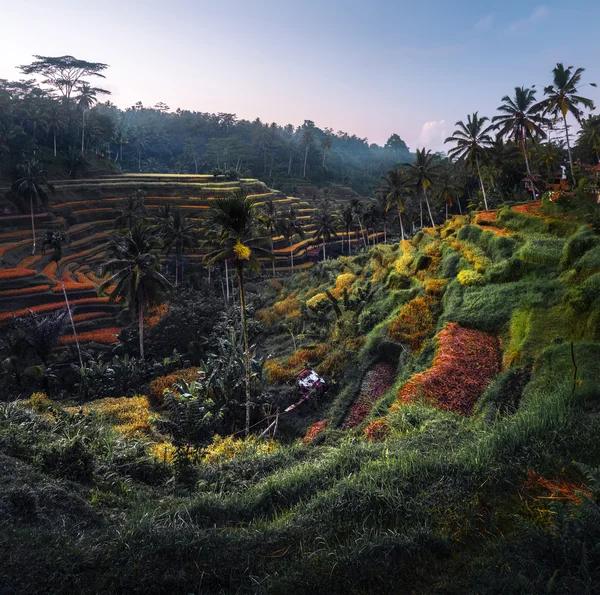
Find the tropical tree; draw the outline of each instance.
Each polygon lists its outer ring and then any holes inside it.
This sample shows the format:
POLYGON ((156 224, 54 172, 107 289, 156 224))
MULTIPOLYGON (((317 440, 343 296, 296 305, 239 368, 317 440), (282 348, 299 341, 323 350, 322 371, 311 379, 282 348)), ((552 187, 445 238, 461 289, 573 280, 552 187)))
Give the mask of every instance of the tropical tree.
POLYGON ((459 201, 459 198, 463 191, 463 186, 457 181, 452 172, 448 170, 443 173, 439 178, 436 184, 434 194, 435 197, 440 203, 445 205, 445 219, 448 220, 448 209, 453 206, 455 200, 459 201))
POLYGON ((230 197, 214 198, 206 217, 206 229, 211 233, 204 244, 210 249, 203 261, 209 266, 221 261, 232 261, 237 274, 241 309, 245 358, 246 425, 244 434, 248 435, 250 426, 251 398, 250 370, 251 356, 248 335, 244 274, 247 266, 254 270, 259 270, 260 266, 259 256, 271 257, 270 253, 262 247, 268 239, 257 234, 261 226, 259 210, 255 202, 247 196, 243 189, 236 189, 230 197))
POLYGON ((145 360, 144 347, 144 315, 146 308, 160 305, 165 293, 172 286, 160 272, 160 261, 158 252, 162 246, 162 242, 153 229, 141 221, 137 221, 129 231, 115 235, 109 242, 107 248, 110 259, 103 265, 103 273, 111 276, 98 287, 99 296, 109 292, 110 302, 122 301, 129 312, 136 315, 138 326, 140 357, 145 360))
POLYGON ((320 205, 315 214, 314 223, 316 228, 313 237, 317 241, 322 240, 323 260, 326 260, 326 244, 330 242, 333 237, 336 237, 336 231, 335 227, 336 223, 335 216, 331 211, 328 203, 323 202, 320 205))
POLYGON ((457 130, 454 131, 453 136, 446 138, 445 143, 451 142, 455 143, 455 147, 448 151, 449 158, 464 159, 467 165, 472 168, 475 164, 484 200, 485 209, 488 210, 487 198, 485 188, 481 174, 480 161, 482 161, 485 155, 485 148, 491 145, 492 140, 489 134, 493 126, 485 126, 489 119, 486 117, 479 118, 478 111, 468 116, 466 125, 463 121, 456 122, 457 130))
MULTIPOLYGON (((435 223, 433 217, 427 193, 427 189, 431 186, 435 179, 439 170, 440 165, 436 161, 436 156, 424 148, 420 150, 417 148, 416 159, 414 163, 405 163, 404 166, 408 168, 408 179, 420 194, 421 189, 426 203, 432 226, 435 227, 435 223)), ((423 224, 422 200, 420 206, 421 227, 423 224)))
MULTIPOLYGON (((274 247, 274 242, 273 237, 276 229, 278 217, 277 209, 273 200, 269 197, 264 203, 262 207, 262 219, 271 239, 271 253, 273 253, 274 247)), ((273 259, 272 264, 272 271, 274 277, 275 275, 275 265, 273 259)))
POLYGON ((97 101, 97 94, 104 91, 103 90, 92 87, 86 83, 82 83, 78 88, 79 94, 77 98, 77 103, 82 113, 82 126, 81 149, 81 153, 84 154, 85 150, 85 118, 86 114, 93 106, 97 101))
MULTIPOLYGON (((515 97, 511 99, 508 95, 502 98, 503 103, 497 109, 501 114, 492 118, 492 122, 498 131, 498 137, 506 138, 514 141, 520 149, 524 157, 528 176, 532 181, 532 174, 528 155, 527 140, 534 142, 539 139, 545 139, 547 135, 543 129, 543 125, 549 125, 550 121, 540 115, 534 108, 536 91, 523 87, 515 87, 515 97)), ((535 189, 532 183, 532 192, 535 199, 535 189)))
POLYGON ((183 282, 183 256, 186 250, 193 252, 197 242, 197 234, 196 226, 193 221, 188 218, 177 208, 173 209, 171 224, 165 237, 167 248, 166 254, 168 255, 171 249, 174 249, 176 257, 176 262, 175 285, 178 286, 179 277, 180 263, 181 261, 181 282, 183 282))
POLYGON ((301 138, 301 142, 304 147, 305 152, 304 157, 303 178, 306 179, 307 162, 309 151, 315 140, 313 132, 310 128, 305 128, 302 134, 301 138))
POLYGON ((366 250, 367 246, 362 221, 364 208, 362 202, 359 198, 355 197, 350 200, 350 205, 354 213, 354 215, 359 224, 359 230, 366 250))
MULTIPOLYGON (((112 141, 117 147, 117 150, 115 158, 115 162, 119 161, 120 166, 122 167, 123 155, 123 146, 128 144, 127 130, 123 122, 120 122, 115 131, 112 141)), ((196 174, 197 172, 197 166, 196 168, 196 174)))
MULTIPOLYGON (((45 233, 42 245, 42 253, 46 253, 47 249, 52 251, 52 260, 57 264, 57 272, 61 260, 63 256, 63 251, 64 247, 70 245, 71 240, 62 230, 54 229, 48 229, 45 233)), ((83 368, 83 361, 79 341, 72 314, 64 282, 62 275, 59 275, 61 284, 69 318, 76 344, 80 364, 80 368, 83 368)))
POLYGON ((126 198, 121 208, 121 213, 115 218, 115 229, 132 229, 139 220, 147 216, 148 212, 144 205, 143 198, 142 196, 136 194, 126 198))
POLYGON ((338 222, 342 227, 346 233, 348 249, 348 255, 352 254, 351 253, 351 241, 350 234, 355 223, 356 219, 355 211, 350 203, 344 203, 340 208, 337 213, 337 217, 336 218, 338 222))
POLYGON ((322 167, 325 168, 326 157, 327 153, 331 150, 332 146, 332 138, 330 134, 327 134, 322 137, 320 144, 321 149, 323 153, 322 167))
POLYGON ((53 143, 54 157, 57 157, 57 137, 66 131, 68 124, 64 111, 59 105, 53 104, 48 112, 47 121, 47 128, 53 137, 53 143))
POLYGON ((579 148, 584 148, 595 153, 596 158, 599 164, 600 162, 600 116, 591 116, 581 122, 581 129, 579 135, 578 144, 579 148))
POLYGON ((54 192, 54 187, 48 182, 45 171, 41 168, 40 163, 36 160, 31 160, 17 166, 18 177, 12 186, 12 191, 16 193, 17 201, 22 198, 29 203, 29 207, 31 218, 32 234, 33 238, 32 255, 35 254, 36 246, 36 238, 34 216, 34 210, 39 204, 44 205, 48 204, 48 195, 46 190, 54 192))
POLYGON ((47 130, 48 116, 45 105, 39 100, 30 100, 27 105, 23 109, 23 116, 26 122, 31 125, 33 136, 33 154, 35 157, 37 146, 37 129, 47 130))
POLYGON ((397 167, 389 170, 385 176, 382 176, 382 183, 377 189, 377 193, 384 197, 387 205, 394 205, 397 210, 398 217, 401 233, 401 239, 405 240, 404 225, 403 227, 402 215, 405 209, 403 200, 407 184, 407 180, 403 173, 397 167))
POLYGON ((294 259, 293 240, 296 235, 302 239, 306 236, 303 227, 296 210, 293 206, 290 206, 288 211, 286 217, 278 219, 276 226, 279 232, 288 240, 290 247, 290 252, 291 270, 294 271, 294 259))
MULTIPOLYGON (((544 93, 547 97, 536 104, 535 109, 545 115, 552 115, 554 124, 560 116, 563 120, 572 179, 575 183, 575 176, 567 119, 569 113, 581 124, 583 113, 579 106, 594 110, 594 104, 591 99, 578 95, 582 75, 585 69, 581 68, 574 69, 573 65, 566 68, 559 62, 553 70, 553 84, 544 88, 544 93)), ((596 83, 589 83, 595 87, 596 83)))

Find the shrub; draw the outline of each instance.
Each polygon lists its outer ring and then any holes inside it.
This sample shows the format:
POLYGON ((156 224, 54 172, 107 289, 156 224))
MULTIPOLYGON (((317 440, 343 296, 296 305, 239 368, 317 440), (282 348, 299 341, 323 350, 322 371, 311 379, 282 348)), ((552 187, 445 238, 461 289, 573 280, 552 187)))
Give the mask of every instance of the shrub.
POLYGON ((162 405, 164 402, 164 389, 172 389, 174 385, 182 379, 187 382, 190 382, 198 378, 198 368, 196 367, 189 368, 178 370, 168 375, 162 376, 155 379, 151 382, 149 387, 148 396, 153 405, 158 406, 162 405))
POLYGON ((432 367, 424 373, 415 375, 400 389, 398 396, 401 403, 410 403, 422 397, 437 407, 466 415, 470 415, 477 400, 500 370, 500 347, 496 337, 483 332, 467 329, 450 322, 437 336, 438 346, 432 367))
POLYGON ((309 444, 320 434, 325 431, 329 422, 328 418, 320 421, 313 423, 307 431, 302 441, 305 444, 309 444))
POLYGON ((464 286, 482 285, 484 282, 484 276, 476 271, 468 269, 464 269, 458 273, 457 278, 460 284, 464 286))
POLYGON ((301 304, 294 293, 288 296, 284 299, 275 303, 273 306, 273 311, 277 317, 286 317, 292 319, 300 318, 301 312, 301 304))
POLYGON ((431 295, 440 295, 443 293, 448 282, 446 279, 433 279, 425 279, 424 283, 426 294, 431 295))
POLYGON ((484 273, 491 264, 490 259, 477 247, 465 241, 461 241, 457 239, 451 238, 446 241, 450 247, 460 254, 471 264, 472 264, 476 272, 480 273, 484 273))
POLYGON ((583 227, 576 233, 569 237, 564 246, 560 264, 563 269, 567 269, 571 267, 587 252, 600 244, 600 238, 591 231, 587 227, 583 227))
POLYGON ((276 451, 279 447, 279 442, 272 440, 262 440, 255 436, 251 435, 244 439, 237 439, 233 436, 222 438, 218 435, 215 435, 211 444, 206 447, 203 452, 204 454, 203 461, 209 464, 217 464, 229 461, 244 456, 258 456, 270 454, 276 451))
POLYGON ((411 242, 407 240, 401 240, 400 245, 401 257, 396 262, 395 267, 395 271, 405 276, 411 275, 412 271, 411 266, 413 263, 417 250, 411 242))
POLYGON ((37 271, 29 269, 19 268, 10 268, 8 269, 0 269, 0 279, 8 280, 11 279, 18 279, 30 276, 36 275, 37 271))
POLYGON ((368 441, 375 442, 380 442, 385 440, 389 436, 390 432, 390 427, 385 419, 379 419, 370 423, 365 429, 364 433, 365 437, 368 441))
POLYGON ((431 309, 432 302, 431 298, 425 297, 416 297, 402 307, 399 314, 391 323, 388 328, 388 334, 390 338, 401 343, 406 343, 414 351, 419 351, 427 337, 433 332, 435 321, 433 313, 431 309))

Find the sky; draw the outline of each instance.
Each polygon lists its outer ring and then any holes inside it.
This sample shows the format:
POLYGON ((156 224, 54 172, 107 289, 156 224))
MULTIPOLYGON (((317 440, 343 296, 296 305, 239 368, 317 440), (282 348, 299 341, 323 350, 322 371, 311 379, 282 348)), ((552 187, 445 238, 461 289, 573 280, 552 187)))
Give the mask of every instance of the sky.
MULTIPOLYGON (((455 122, 476 111, 491 118, 504 95, 513 93, 515 86, 536 85, 542 95, 543 86, 551 83, 551 71, 557 62, 586 68, 583 81, 600 83, 597 32, 600 15, 600 0, 581 0, 568 6, 563 2, 464 0, 371 0, 367 1, 295 0, 155 0, 86 2, 67 0, 0 0, 2 31, 0 38, 0 78, 15 80, 23 77, 15 66, 31 62, 34 54, 53 56, 64 55, 110 64, 101 85, 112 92, 111 101, 123 109, 139 101, 150 107, 161 101, 171 107, 206 112, 229 112, 246 119, 299 125, 309 118, 318 126, 341 130, 383 145, 392 132, 400 135, 412 150, 422 146, 443 151, 443 140, 453 132, 455 122), (21 23, 27 14, 27 27, 5 25, 21 23)), ((600 88, 585 87, 581 93, 600 104, 600 88)))

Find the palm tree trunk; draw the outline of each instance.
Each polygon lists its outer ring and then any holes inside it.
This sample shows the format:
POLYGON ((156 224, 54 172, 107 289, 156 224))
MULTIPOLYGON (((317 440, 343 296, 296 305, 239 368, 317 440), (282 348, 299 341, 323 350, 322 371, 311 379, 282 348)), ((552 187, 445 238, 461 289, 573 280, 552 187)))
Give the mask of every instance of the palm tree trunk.
POLYGON ((535 188, 534 186, 533 179, 531 171, 527 152, 527 148, 525 135, 525 131, 523 131, 522 148, 523 153, 525 161, 527 174, 529 178, 531 186, 531 190, 533 198, 533 200, 536 200, 535 188))
POLYGON ((54 132, 53 137, 54 156, 55 158, 57 155, 57 149, 56 136, 56 132, 54 132))
POLYGON ((144 308, 142 303, 138 300, 138 324, 139 342, 140 356, 142 360, 145 360, 144 347, 144 323, 143 314, 144 308))
POLYGON ((293 235, 290 239, 290 253, 291 263, 291 267, 292 273, 294 270, 294 264, 293 245, 293 235))
POLYGON ((83 364, 81 350, 77 334, 75 327, 73 318, 72 313, 68 299, 64 283, 61 276, 61 283, 64 296, 72 329, 76 344, 80 364, 80 368, 83 369, 83 364))
MULTIPOLYGON (((272 272, 274 278, 275 276, 275 262, 273 258, 272 263, 272 272)), ((271 238, 271 253, 273 256, 274 248, 274 244, 272 236, 271 238)), ((273 233, 272 231, 271 233, 273 233)))
POLYGON ((446 200, 445 205, 445 221, 449 220, 448 219, 448 203, 446 200))
POLYGON ((36 239, 35 226, 34 219, 33 202, 33 198, 31 195, 30 200, 30 210, 31 218, 32 232, 33 238, 32 255, 36 254, 35 253, 36 245, 36 239))
POLYGON ((325 168, 326 151, 323 151, 323 156, 322 167, 325 168))
POLYGON ((384 230, 384 244, 388 243, 387 242, 387 225, 384 221, 384 227, 383 232, 384 230))
POLYGON ((326 259, 326 251, 325 238, 323 235, 323 241, 322 245, 323 253, 323 261, 327 260, 326 259))
POLYGON ((85 110, 82 110, 82 143, 81 148, 82 156, 84 153, 84 149, 85 129, 85 110))
POLYGON ((457 203, 459 208, 459 212, 462 217, 462 209, 460 199, 457 195, 457 203))
POLYGON ((400 208, 398 208, 398 214, 400 227, 401 233, 401 239, 404 240, 405 238, 404 229, 402 219, 402 214, 400 208))
POLYGON ((433 219, 431 210, 430 205, 428 199, 427 193, 425 187, 423 187, 423 191, 427 207, 431 222, 433 228, 434 226, 435 228, 435 223, 433 219))
POLYGON ((350 231, 348 228, 347 232, 348 248, 348 254, 350 257, 351 253, 351 244, 350 231))
POLYGON ((290 152, 288 166, 288 171, 287 173, 288 177, 291 173, 292 165, 292 152, 290 152))
POLYGON ((303 174, 303 178, 306 179, 307 158, 308 156, 309 149, 309 145, 307 145, 305 151, 304 167, 303 174))
POLYGON ((246 307, 244 283, 243 272, 242 265, 237 264, 236 268, 238 279, 241 310, 243 333, 244 346, 245 374, 246 409, 245 434, 248 437, 250 425, 250 412, 251 408, 250 393, 250 359, 248 339, 247 328, 246 307))
POLYGON ((229 304, 230 300, 229 280, 228 265, 227 259, 225 259, 225 272, 226 290, 226 294, 227 304, 229 304))
POLYGON ((565 130, 566 140, 568 151, 570 167, 573 182, 575 185, 576 181, 574 172, 574 168, 572 156, 569 136, 568 127, 565 114, 563 114, 563 118, 565 130))
POLYGON ((485 211, 489 210, 487 200, 485 189, 482 177, 481 175, 479 161, 478 156, 476 156, 476 162, 479 180, 482 191, 484 201, 485 211))

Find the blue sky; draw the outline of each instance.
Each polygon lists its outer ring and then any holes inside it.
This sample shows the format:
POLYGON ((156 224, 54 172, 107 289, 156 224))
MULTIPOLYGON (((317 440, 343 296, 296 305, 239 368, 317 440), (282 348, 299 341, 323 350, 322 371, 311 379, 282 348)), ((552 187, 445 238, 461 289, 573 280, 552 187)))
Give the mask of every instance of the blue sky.
MULTIPOLYGON (((568 7, 559 2, 410 0, 337 1, 243 0, 183 0, 132 2, 109 0, 92 3, 68 0, 25 0, 2 7, 3 23, 22 23, 25 15, 33 15, 26 26, 4 27, 0 41, 0 78, 20 78, 14 66, 31 61, 31 54, 69 55, 110 64, 105 86, 113 92, 112 101, 123 108, 140 100, 147 106, 162 100, 170 106, 208 112, 234 112, 239 117, 299 125, 306 119, 382 143, 395 131, 413 148, 424 145, 435 150, 443 149, 442 139, 452 132, 455 121, 476 110, 491 117, 503 96, 519 85, 550 84, 552 67, 559 61, 586 68, 585 80, 600 83, 597 34, 600 12, 599 0, 582 0, 568 7)), ((600 104, 600 89, 586 88, 586 94, 600 104)))

